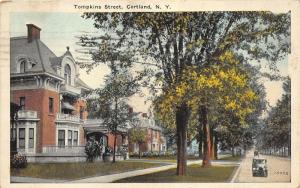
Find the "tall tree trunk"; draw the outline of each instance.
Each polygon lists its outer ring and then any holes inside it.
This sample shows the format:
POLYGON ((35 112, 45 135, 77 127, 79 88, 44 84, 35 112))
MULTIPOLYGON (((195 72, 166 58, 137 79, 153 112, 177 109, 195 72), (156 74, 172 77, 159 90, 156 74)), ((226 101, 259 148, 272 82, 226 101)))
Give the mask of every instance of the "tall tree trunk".
POLYGON ((235 157, 234 147, 231 148, 232 153, 232 157, 235 157))
POLYGON ((182 176, 186 175, 187 161, 187 157, 186 153, 187 147, 187 125, 189 112, 188 114, 188 106, 187 108, 186 104, 184 104, 177 108, 176 115, 176 120, 177 140, 177 172, 176 172, 178 176, 182 176))
POLYGON ((211 154, 211 146, 210 133, 210 129, 208 123, 208 117, 207 109, 205 105, 201 105, 199 111, 201 119, 201 123, 203 128, 204 144, 204 148, 202 164, 203 167, 209 167, 211 164, 210 160, 211 154))
POLYGON ((117 134, 115 131, 114 136, 114 141, 113 154, 113 162, 115 162, 116 146, 117 136, 117 134))
POLYGON ((198 140, 199 145, 198 146, 199 157, 201 160, 203 156, 203 152, 202 150, 203 146, 202 148, 203 142, 203 137, 202 126, 199 125, 198 140))
POLYGON ((114 119, 115 118, 114 133, 114 140, 113 155, 113 162, 115 162, 116 145, 117 137, 117 126, 118 126, 116 122, 117 122, 118 114, 118 98, 115 97, 115 115, 114 119))
POLYGON ((138 143, 139 149, 139 160, 141 157, 141 143, 138 143))
POLYGON ((151 149, 150 150, 152 155, 152 151, 153 139, 153 130, 151 129, 150 128, 151 132, 151 142, 150 147, 151 149))
POLYGON ((218 159, 218 152, 217 154, 218 150, 218 133, 215 133, 214 138, 214 149, 215 159, 218 159))
POLYGON ((289 140, 288 147, 288 156, 291 156, 291 144, 289 140))
POLYGON ((214 136, 213 127, 210 127, 210 133, 211 147, 210 149, 211 153, 211 158, 209 159, 214 160, 215 158, 215 151, 214 147, 215 143, 214 136))

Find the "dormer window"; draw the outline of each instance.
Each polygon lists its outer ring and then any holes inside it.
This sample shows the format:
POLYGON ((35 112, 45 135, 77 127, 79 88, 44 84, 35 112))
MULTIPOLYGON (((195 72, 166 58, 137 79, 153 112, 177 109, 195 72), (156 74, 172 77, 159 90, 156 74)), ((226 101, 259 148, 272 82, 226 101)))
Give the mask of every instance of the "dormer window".
POLYGON ((65 65, 64 71, 64 75, 65 83, 69 85, 71 85, 71 69, 69 65, 67 65, 69 64, 65 65))
POLYGON ((19 73, 24 73, 35 66, 36 65, 36 61, 35 63, 34 59, 28 58, 21 58, 19 61, 19 68, 18 66, 19 70, 19 73))
POLYGON ((26 69, 26 61, 24 58, 22 61, 21 59, 20 68, 20 73, 24 73, 26 69))

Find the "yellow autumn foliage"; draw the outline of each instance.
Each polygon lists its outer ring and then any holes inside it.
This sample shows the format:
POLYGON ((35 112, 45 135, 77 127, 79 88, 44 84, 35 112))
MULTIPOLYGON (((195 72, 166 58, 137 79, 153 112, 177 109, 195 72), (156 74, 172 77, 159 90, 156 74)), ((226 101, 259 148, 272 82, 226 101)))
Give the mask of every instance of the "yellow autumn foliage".
POLYGON ((175 126, 175 115, 176 107, 186 103, 192 112, 196 111, 199 105, 205 103, 210 106, 209 101, 214 101, 214 105, 218 105, 223 108, 232 112, 242 121, 249 114, 253 112, 253 102, 258 98, 247 84, 248 80, 246 79, 249 77, 245 71, 240 70, 237 66, 239 62, 234 57, 233 52, 226 52, 219 57, 219 61, 222 62, 215 66, 204 68, 200 70, 195 66, 189 66, 184 70, 180 81, 171 86, 160 96, 159 100, 155 100, 155 110, 162 122, 172 124, 171 126, 175 126))

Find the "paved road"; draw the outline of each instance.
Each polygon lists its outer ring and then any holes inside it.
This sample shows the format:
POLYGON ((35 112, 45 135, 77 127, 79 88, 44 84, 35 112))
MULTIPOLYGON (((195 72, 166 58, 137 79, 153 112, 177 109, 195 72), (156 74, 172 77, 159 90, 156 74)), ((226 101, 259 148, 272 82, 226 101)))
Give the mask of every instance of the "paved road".
POLYGON ((290 166, 291 168, 291 163, 290 159, 272 156, 260 155, 260 158, 266 158, 267 160, 268 173, 268 177, 253 177, 252 174, 252 160, 254 156, 254 150, 251 150, 247 152, 246 156, 241 163, 237 173, 236 180, 235 178, 234 182, 284 182, 290 182, 291 177, 290 166))

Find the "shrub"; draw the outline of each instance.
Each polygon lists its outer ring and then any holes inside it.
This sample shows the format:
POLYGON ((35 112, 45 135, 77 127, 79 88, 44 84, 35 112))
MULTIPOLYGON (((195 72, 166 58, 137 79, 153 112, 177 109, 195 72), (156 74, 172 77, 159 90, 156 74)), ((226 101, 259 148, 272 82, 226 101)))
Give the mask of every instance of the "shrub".
POLYGON ((27 164, 27 159, 25 155, 21 154, 18 154, 18 153, 14 155, 11 160, 11 167, 14 168, 18 169, 21 168, 26 168, 27 164))
POLYGON ((113 151, 112 148, 111 148, 108 146, 105 147, 105 153, 104 151, 103 156, 108 156, 112 155, 113 151))
POLYGON ((101 156, 102 146, 99 142, 93 139, 89 140, 86 144, 85 148, 85 152, 87 156, 87 161, 90 162, 94 162, 94 161, 96 157, 100 157, 101 156))

